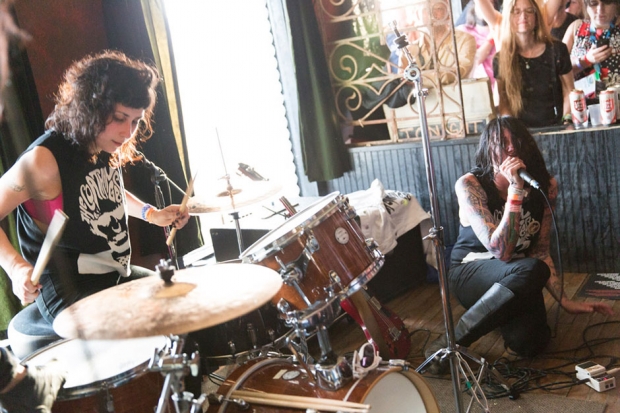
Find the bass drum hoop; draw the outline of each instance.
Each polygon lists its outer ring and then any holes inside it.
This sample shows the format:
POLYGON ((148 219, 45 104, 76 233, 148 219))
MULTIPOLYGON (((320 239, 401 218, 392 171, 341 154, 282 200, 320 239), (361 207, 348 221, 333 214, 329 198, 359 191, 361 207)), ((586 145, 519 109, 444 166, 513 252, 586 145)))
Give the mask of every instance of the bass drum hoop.
POLYGON ((299 216, 306 211, 310 211, 325 203, 325 205, 304 220, 300 222, 287 232, 271 241, 271 238, 278 232, 284 228, 291 225, 291 221, 296 219, 295 215, 291 218, 262 237, 244 251, 240 257, 243 262, 248 263, 252 263, 260 262, 289 244, 294 240, 298 238, 308 230, 316 227, 332 215, 331 213, 346 198, 336 191, 316 201, 304 210, 298 212, 299 216))

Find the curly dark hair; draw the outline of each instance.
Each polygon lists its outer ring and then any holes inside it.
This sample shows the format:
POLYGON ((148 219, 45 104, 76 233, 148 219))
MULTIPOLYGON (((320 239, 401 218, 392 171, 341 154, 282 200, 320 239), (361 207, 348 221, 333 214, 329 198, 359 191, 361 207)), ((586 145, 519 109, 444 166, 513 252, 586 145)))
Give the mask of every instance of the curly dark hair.
POLYGON ((135 153, 136 139, 147 140, 152 134, 151 120, 157 96, 156 89, 160 79, 158 72, 155 68, 141 61, 132 59, 120 52, 107 50, 97 54, 88 56, 72 64, 67 71, 55 97, 56 106, 45 122, 46 128, 62 133, 80 147, 92 160, 97 159, 96 138, 106 127, 117 103, 135 109, 144 109, 144 116, 133 138, 129 140, 109 158, 112 165, 122 165, 133 160, 135 153))
POLYGON ((529 174, 540 183, 541 190, 547 195, 552 176, 548 171, 543 157, 533 137, 523 122, 513 116, 503 116, 490 121, 481 135, 478 149, 475 156, 476 168, 476 176, 481 180, 492 182, 495 176, 494 165, 499 165, 506 143, 503 137, 503 131, 508 130, 512 139, 513 150, 510 155, 520 158, 525 164, 529 174))

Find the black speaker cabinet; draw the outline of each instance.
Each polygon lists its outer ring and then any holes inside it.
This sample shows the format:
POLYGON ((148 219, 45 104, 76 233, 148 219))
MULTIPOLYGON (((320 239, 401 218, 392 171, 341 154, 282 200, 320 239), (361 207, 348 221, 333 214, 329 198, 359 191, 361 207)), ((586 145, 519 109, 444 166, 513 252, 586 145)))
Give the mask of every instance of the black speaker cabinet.
POLYGON ((420 227, 418 225, 398 238, 396 247, 385 255, 385 263, 378 273, 368 282, 368 289, 370 293, 377 297, 378 300, 385 303, 409 290, 421 285, 426 282, 427 270, 427 266, 422 243, 420 227))

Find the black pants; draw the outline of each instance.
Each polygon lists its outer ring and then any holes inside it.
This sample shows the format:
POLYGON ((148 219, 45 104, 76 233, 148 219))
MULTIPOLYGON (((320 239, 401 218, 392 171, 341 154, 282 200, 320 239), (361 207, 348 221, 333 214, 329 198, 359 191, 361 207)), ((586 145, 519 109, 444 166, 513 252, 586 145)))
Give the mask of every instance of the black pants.
MULTIPOLYGON (((496 259, 476 261, 451 267, 448 274, 450 293, 456 296, 460 303, 467 309, 474 305, 487 291, 495 283, 499 283, 512 291, 516 296, 499 308, 490 319, 485 321, 482 334, 474 340, 499 327, 507 347, 518 354, 525 356, 532 356, 541 352, 546 346, 550 339, 550 330, 547 324, 546 312, 542 290, 551 274, 549 268, 544 261, 533 258, 521 258, 506 262, 496 259)), ((472 343, 458 343, 466 346, 472 343)))

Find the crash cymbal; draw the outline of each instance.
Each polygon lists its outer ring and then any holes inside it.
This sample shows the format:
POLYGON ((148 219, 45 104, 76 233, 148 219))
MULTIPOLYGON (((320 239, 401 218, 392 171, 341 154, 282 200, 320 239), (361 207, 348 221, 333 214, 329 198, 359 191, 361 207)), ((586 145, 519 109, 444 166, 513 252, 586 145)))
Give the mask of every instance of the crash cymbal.
POLYGON ((167 285, 160 277, 153 276, 132 281, 98 292, 75 303, 60 313, 56 318, 53 325, 55 331, 62 337, 89 339, 121 339, 174 334, 183 334, 223 323, 255 310, 270 300, 278 291, 282 283, 280 275, 267 267, 249 264, 218 264, 175 271, 171 284, 167 285))
POLYGON ((229 188, 225 187, 211 196, 196 196, 189 199, 187 205, 190 215, 235 210, 252 205, 265 200, 277 194, 282 189, 282 185, 274 183, 270 181, 247 181, 249 182, 237 183, 233 182, 229 188))

